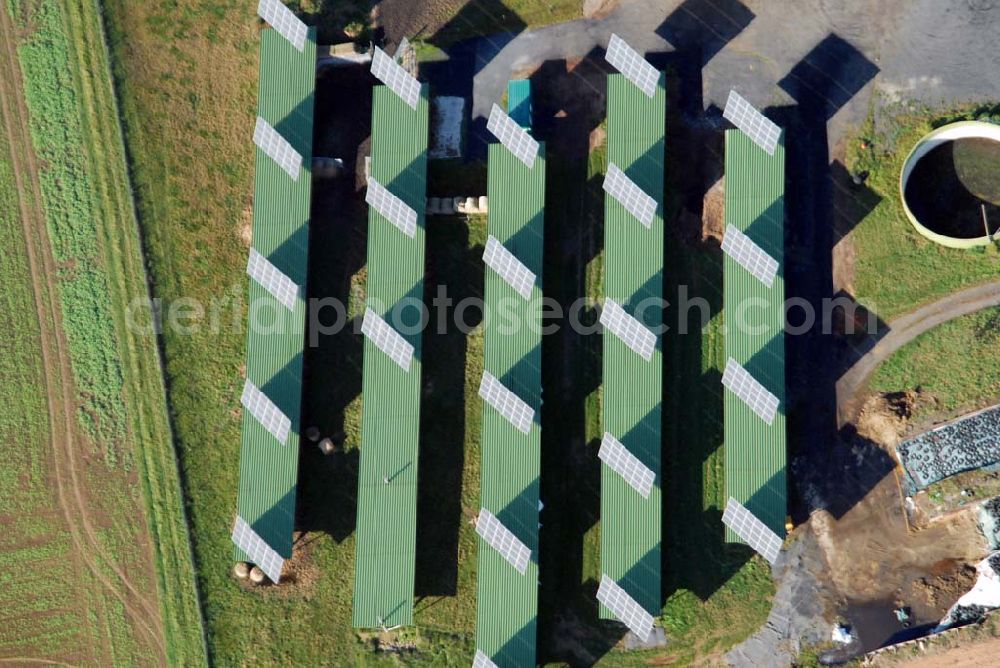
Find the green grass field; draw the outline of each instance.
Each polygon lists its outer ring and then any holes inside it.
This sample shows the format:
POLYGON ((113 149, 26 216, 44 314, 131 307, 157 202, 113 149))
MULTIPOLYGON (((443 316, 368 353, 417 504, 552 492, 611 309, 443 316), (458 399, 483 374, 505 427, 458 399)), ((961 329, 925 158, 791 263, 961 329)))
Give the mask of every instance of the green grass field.
MULTIPOLYGON (((126 327, 126 305, 148 294, 125 162, 115 99, 109 84, 110 72, 100 19, 94 4, 79 0, 10 0, 1 11, 9 11, 19 32, 18 50, 33 146, 42 166, 39 178, 42 208, 58 273, 54 277, 72 371, 78 405, 79 455, 93 464, 77 472, 86 496, 86 511, 97 528, 89 550, 104 578, 119 568, 162 619, 169 661, 196 665, 204 661, 204 646, 187 533, 155 339, 137 336, 126 327)), ((63 632, 92 633, 107 658, 126 664, 139 662, 151 651, 121 604, 80 564, 66 568, 65 577, 80 579, 66 595, 85 603, 80 618, 63 632)), ((52 472, 31 480, 47 486, 52 504, 52 472)), ((31 327, 26 324, 23 345, 29 345, 31 327)), ((7 512, 19 513, 19 506, 8 504, 7 512)), ((47 447, 41 436, 29 440, 47 447)), ((59 541, 69 540, 64 526, 59 541)))
POLYGON ((856 254, 855 269, 856 296, 860 302, 876 311, 883 320, 887 320, 962 288, 997 278, 1000 267, 1000 254, 993 249, 958 250, 945 248, 922 237, 906 219, 900 200, 898 182, 902 164, 913 145, 926 133, 946 122, 975 119, 983 116, 984 110, 975 108, 962 109, 944 114, 893 112, 891 108, 882 112, 878 122, 871 118, 859 135, 870 143, 867 149, 860 149, 860 140, 855 141, 848 155, 848 167, 853 171, 868 171, 867 185, 879 203, 857 225, 851 234, 856 254))
POLYGON ((996 403, 1000 397, 1000 360, 996 354, 1000 343, 1000 309, 987 309, 945 323, 922 335, 899 350, 878 367, 872 378, 871 389, 882 392, 890 392, 920 389, 924 394, 914 410, 914 419, 936 416, 953 416, 996 403))

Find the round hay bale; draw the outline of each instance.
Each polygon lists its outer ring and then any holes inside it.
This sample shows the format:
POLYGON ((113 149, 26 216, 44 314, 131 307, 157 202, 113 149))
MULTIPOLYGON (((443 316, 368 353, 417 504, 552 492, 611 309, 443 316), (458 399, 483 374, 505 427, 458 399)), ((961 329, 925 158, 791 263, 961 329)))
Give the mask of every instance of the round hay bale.
POLYGON ((319 442, 318 446, 321 452, 325 455, 329 455, 335 452, 336 448, 333 442, 330 438, 325 438, 319 442))
POLYGON ((250 567, 248 563, 244 562, 237 562, 233 568, 233 572, 235 576, 239 579, 247 579, 250 574, 250 567))
POLYGON ((255 584, 260 584, 265 580, 265 575, 263 571, 257 566, 253 566, 249 573, 249 579, 255 584))
POLYGON ((308 440, 315 443, 319 440, 320 436, 320 431, 317 427, 313 426, 308 428, 305 433, 308 440))
POLYGON ((453 198, 441 198, 441 213, 444 215, 454 215, 454 202, 453 198))
POLYGON ((478 199, 470 196, 465 199, 464 209, 466 213, 478 213, 478 199))
POLYGON ((488 197, 485 195, 483 195, 478 198, 478 207, 481 213, 488 213, 488 197))

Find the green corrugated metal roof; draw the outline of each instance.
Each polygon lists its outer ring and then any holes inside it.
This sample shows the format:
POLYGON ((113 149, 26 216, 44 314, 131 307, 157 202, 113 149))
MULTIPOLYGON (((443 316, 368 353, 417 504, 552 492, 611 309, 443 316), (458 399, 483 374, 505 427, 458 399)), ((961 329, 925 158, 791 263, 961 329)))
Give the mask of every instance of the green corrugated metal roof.
MULTIPOLYGON (((661 474, 662 336, 650 362, 645 361, 610 332, 603 331, 603 426, 658 476, 648 500, 637 493, 619 475, 603 465, 601 476, 601 569, 650 612, 657 615, 661 608, 660 586, 662 517, 661 512, 661 474)), ((646 309, 638 309, 644 298, 662 299, 664 259, 663 213, 664 141, 666 101, 663 76, 652 100, 619 73, 608 76, 608 112, 607 129, 608 161, 615 164, 659 204, 657 214, 649 230, 609 195, 605 195, 605 294, 651 328, 662 325, 662 312, 658 302, 646 309)), ((601 605, 601 617, 612 619, 613 615, 601 605)))
POLYGON ((413 110, 385 86, 375 86, 373 96, 371 176, 418 212, 416 235, 411 239, 369 207, 367 265, 367 304, 400 332, 415 348, 411 368, 405 372, 367 338, 364 343, 362 440, 360 458, 353 624, 359 628, 413 624, 418 451, 421 383, 421 341, 418 304, 422 304, 425 267, 425 201, 428 134, 428 90, 425 84, 417 109, 413 110))
MULTIPOLYGON (((744 233, 779 262, 779 271, 772 287, 768 288, 727 255, 724 261, 724 298, 727 330, 725 338, 726 355, 736 360, 781 401, 774 424, 769 426, 731 392, 725 391, 724 407, 726 495, 739 501, 779 535, 783 535, 786 512, 786 447, 784 341, 784 293, 783 268, 785 161, 783 136, 773 158, 737 129, 726 131, 725 161, 725 221, 744 233), (742 309, 745 326, 738 322, 740 305, 753 303, 761 306, 742 309)), ((739 541, 727 528, 727 541, 739 541)))
MULTIPOLYGON (((243 410, 238 512, 270 546, 286 558, 291 557, 299 447, 299 431, 305 305, 301 295, 291 313, 252 279, 249 283, 250 322, 247 345, 247 376, 291 419, 291 433, 283 446, 247 412, 243 410)), ((315 79, 315 30, 311 30, 302 53, 272 29, 261 32, 259 115, 273 125, 304 158, 299 180, 294 181, 270 158, 256 149, 253 221, 253 247, 303 288, 306 282, 310 207, 313 106, 315 79)), ((235 559, 246 560, 247 556, 235 548, 235 559)))
POLYGON ((537 569, 540 450, 541 370, 541 315, 545 174, 544 144, 533 167, 529 169, 500 144, 490 144, 488 158, 489 233, 497 239, 538 277, 531 302, 526 301, 492 270, 486 269, 484 294, 486 310, 495 316, 487 322, 484 337, 484 367, 536 410, 536 420, 527 436, 515 428, 492 407, 483 402, 481 487, 481 506, 489 511, 532 550, 532 560, 523 576, 484 541, 478 541, 477 646, 500 667, 535 665, 538 576, 537 569), (508 313, 517 327, 506 327, 500 313, 508 313))
POLYGON ((526 129, 530 129, 532 125, 532 105, 531 84, 530 80, 512 80, 508 82, 508 107, 510 117, 522 127, 526 129))

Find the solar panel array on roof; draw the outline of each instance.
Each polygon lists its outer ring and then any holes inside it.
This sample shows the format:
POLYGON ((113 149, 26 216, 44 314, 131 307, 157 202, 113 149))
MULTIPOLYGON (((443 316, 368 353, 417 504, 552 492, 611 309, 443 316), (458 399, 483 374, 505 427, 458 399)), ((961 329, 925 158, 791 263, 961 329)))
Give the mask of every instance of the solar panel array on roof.
POLYGON ((656 200, 647 194, 637 185, 619 168, 613 163, 609 163, 607 173, 603 182, 603 190, 610 194, 620 203, 638 220, 648 229, 651 225, 657 209, 656 200))
POLYGON ((740 538, 772 564, 776 563, 782 544, 782 539, 735 499, 729 497, 722 519, 724 524, 734 531, 740 538))
POLYGON ((494 104, 487 123, 487 129, 516 157, 530 169, 533 167, 539 148, 539 144, 525 129, 521 127, 502 110, 498 105, 494 104))
MULTIPOLYGON (((258 144, 251 149, 254 175, 252 228, 253 249, 298 286, 294 288, 265 264, 247 257, 245 267, 251 275, 246 281, 250 320, 246 335, 245 376, 271 401, 282 409, 288 421, 274 411, 269 430, 249 409, 239 406, 241 437, 236 511, 270 547, 286 559, 292 555, 299 464, 298 433, 302 389, 303 327, 306 322, 306 306, 302 289, 307 272, 310 206, 312 179, 308 177, 311 164, 316 73, 316 29, 308 27, 301 50, 276 29, 260 30, 259 76, 257 116, 278 129, 302 160, 298 180, 286 168, 298 163, 281 164, 258 144), (266 310, 266 326, 257 326, 261 307, 266 310), (276 438, 290 447, 280 447, 276 438)), ((246 562, 249 556, 237 546, 232 546, 232 559, 246 562)), ((263 404, 253 405, 256 412, 264 410, 263 404)))
POLYGON ((241 397, 241 404, 256 418, 258 422, 282 444, 286 444, 291 425, 290 419, 261 391, 247 378, 241 397))
POLYGON ((389 88, 412 109, 416 110, 420 97, 421 84, 391 57, 379 48, 375 46, 375 52, 372 60, 371 73, 389 88))
POLYGON ((648 498, 655 479, 655 473, 647 467, 610 433, 605 431, 598 454, 600 459, 623 478, 634 489, 644 498, 648 498))
POLYGON ((723 116, 751 138, 751 140, 773 157, 781 133, 781 129, 750 104, 735 91, 731 90, 726 105, 723 116))
MULTIPOLYGON (((785 525, 787 514, 787 457, 786 416, 782 408, 786 397, 785 378, 785 281, 780 269, 783 263, 785 238, 784 211, 786 134, 779 136, 773 156, 764 151, 750 136, 740 129, 728 129, 725 133, 725 221, 727 250, 737 235, 731 233, 730 226, 748 236, 779 264, 772 280, 764 281, 728 252, 724 256, 724 302, 727 312, 738 317, 726 317, 724 362, 731 358, 755 380, 740 392, 724 390, 725 496, 735 498, 773 531, 780 533, 785 525), (753 316, 745 324, 740 322, 740 307, 754 304, 753 316), (760 388, 750 396, 750 385, 760 388)), ((726 542, 744 542, 731 528, 725 527, 726 542)), ((772 279, 769 270, 763 277, 772 279)))
MULTIPOLYGON (((501 142, 492 141, 487 145, 489 206, 482 292, 485 309, 495 316, 483 320, 481 350, 484 369, 507 386, 493 390, 512 399, 505 388, 516 390, 517 414, 497 408, 490 401, 482 401, 479 457, 480 507, 494 513, 530 551, 523 573, 513 567, 499 552, 477 538, 475 648, 482 653, 481 666, 536 666, 538 605, 539 487, 542 424, 536 419, 541 406, 542 312, 539 302, 543 287, 542 271, 544 254, 546 158, 544 145, 540 143, 531 167, 501 142)), ((530 127, 528 81, 511 82, 508 92, 509 115, 521 127, 530 127), (518 101, 524 102, 519 114, 518 101)))
POLYGON ((256 250, 251 247, 246 271, 248 275, 264 288, 278 301, 289 310, 294 310, 295 301, 299 293, 299 286, 256 250))
POLYGON ((729 358, 724 372, 722 381, 723 385, 750 407, 755 413, 769 425, 773 423, 779 403, 778 398, 770 392, 737 362, 733 358, 729 358))
POLYGON ((647 640, 652 630, 653 624, 653 616, 649 613, 631 597, 612 579, 602 572, 602 576, 597 594, 597 600, 606 607, 638 637, 643 641, 647 640))
POLYGON ((387 355, 402 369, 408 372, 410 368, 415 347, 410 343, 374 311, 367 309, 362 322, 362 333, 387 355))
POLYGON ((529 433, 534 417, 534 410, 514 393, 506 387, 488 371, 484 371, 482 376, 478 394, 482 398, 496 410, 516 428, 523 433, 529 433))
POLYGON ((299 51, 303 52, 308 29, 306 25, 289 9, 279 0, 260 0, 257 11, 258 15, 270 25, 299 51))
POLYGON ((266 120, 258 116, 254 133, 253 141, 262 151, 276 162, 292 179, 297 181, 300 173, 302 157, 285 138, 280 135, 266 120))
MULTIPOLYGON (((609 60, 622 71, 607 76, 607 166, 604 200, 604 303, 599 317, 606 330, 601 338, 603 394, 601 410, 602 431, 620 440, 623 450, 618 450, 610 439, 602 439, 600 458, 600 571, 611 581, 626 589, 632 600, 647 610, 660 610, 662 589, 661 566, 663 515, 662 490, 658 483, 662 465, 663 393, 663 352, 660 348, 663 317, 662 304, 664 267, 664 167, 667 96, 664 77, 614 36, 609 46, 609 60), (615 176, 620 171, 654 202, 642 211, 622 204, 627 183, 615 176), (636 218, 648 218, 653 213, 648 226, 636 218), (626 451, 640 460, 623 457, 626 451)), ((601 604, 598 610, 600 619, 612 619, 624 614, 601 604)), ((646 197, 635 197, 637 204, 646 197)))
POLYGON ((778 269, 779 263, 751 240, 748 236, 731 224, 726 226, 726 229, 722 244, 722 250, 768 287, 772 287, 778 269))
POLYGON ((280 581, 284 559, 259 536, 242 517, 237 516, 232 535, 232 542, 247 555, 250 562, 256 565, 276 584, 280 581))
POLYGON ((531 553, 529 548, 500 522, 492 513, 485 509, 481 509, 476 522, 476 532, 489 545, 494 549, 521 574, 525 574, 531 553))
POLYGON ((648 361, 652 358, 652 354, 656 344, 656 336, 637 319, 627 313, 618 303, 611 299, 606 299, 600 315, 600 323, 628 346, 632 350, 648 361))
POLYGON ((418 216, 416 212, 401 199, 392 193, 371 176, 368 180, 368 186, 366 196, 366 202, 373 207, 385 218, 411 239, 415 237, 418 216))
POLYGON ((501 278, 525 299, 530 299, 537 276, 532 272, 498 240, 493 236, 489 234, 483 257, 485 264, 495 271, 501 278))
POLYGON ((498 666, 485 654, 481 651, 477 649, 475 655, 473 663, 473 668, 498 668, 498 666))
POLYGON ((648 98, 653 98, 660 76, 660 72, 622 39, 616 34, 612 34, 609 43, 605 56, 607 61, 642 91, 648 98))
POLYGON ((415 555, 418 528, 417 513, 418 467, 421 436, 422 372, 421 357, 422 333, 406 307, 413 297, 423 294, 426 262, 423 218, 425 205, 429 107, 426 85, 421 86, 415 109, 390 86, 377 85, 372 88, 371 161, 368 191, 366 304, 401 331, 413 349, 408 373, 367 337, 364 343, 362 383, 364 406, 361 422, 361 444, 359 460, 352 625, 357 628, 374 628, 412 625, 416 566, 415 555))

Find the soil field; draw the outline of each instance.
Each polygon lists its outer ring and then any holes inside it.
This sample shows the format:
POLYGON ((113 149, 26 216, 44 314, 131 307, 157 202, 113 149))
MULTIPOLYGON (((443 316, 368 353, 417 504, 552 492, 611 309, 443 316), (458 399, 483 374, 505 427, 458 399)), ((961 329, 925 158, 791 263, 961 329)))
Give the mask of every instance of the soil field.
POLYGON ((93 4, 37 0, 7 3, 0 11, 0 101, 5 142, 0 153, 0 234, 4 235, 3 296, 15 326, 4 343, 4 409, 1 429, 6 441, 17 445, 2 482, 4 506, 4 582, 0 634, 0 656, 18 662, 51 661, 99 665, 198 664, 204 661, 201 627, 156 349, 136 342, 125 326, 125 304, 146 291, 101 30, 93 4))

